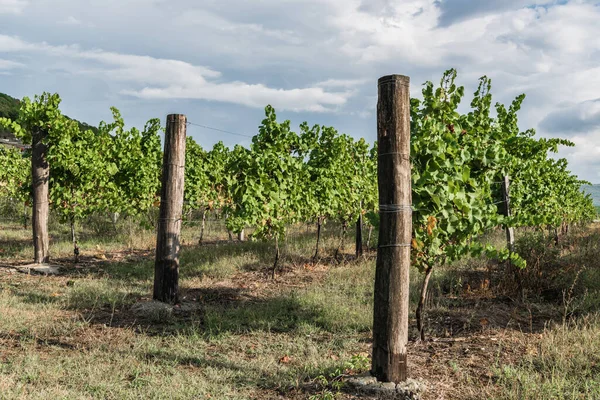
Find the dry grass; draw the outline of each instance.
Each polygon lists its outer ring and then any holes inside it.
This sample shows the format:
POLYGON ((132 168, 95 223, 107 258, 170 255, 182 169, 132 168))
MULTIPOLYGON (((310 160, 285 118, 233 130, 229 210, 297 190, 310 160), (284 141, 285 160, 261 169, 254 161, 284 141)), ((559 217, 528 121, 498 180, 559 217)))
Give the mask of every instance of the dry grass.
MULTIPOLYGON (((227 243, 227 232, 215 228, 206 232, 208 245, 195 245, 196 226, 184 229, 187 246, 182 250, 182 304, 173 314, 161 319, 139 316, 130 309, 133 304, 149 300, 153 273, 152 232, 134 233, 129 243, 124 235, 97 239, 92 233, 80 242, 84 255, 77 267, 71 262, 68 237, 54 231, 53 254, 66 273, 56 277, 27 275, 0 268, 0 399, 101 398, 252 399, 354 397, 334 384, 332 377, 367 369, 371 335, 374 262, 373 253, 360 260, 351 260, 352 247, 344 249, 349 261, 340 265, 331 258, 338 243, 334 229, 328 230, 322 262, 311 264, 314 230, 307 233, 305 226, 296 226, 284 246, 284 261, 275 281, 268 277, 273 252, 270 243, 227 243)), ((425 399, 572 399, 599 398, 600 358, 589 348, 600 348, 600 317, 596 317, 592 299, 600 293, 596 250, 593 232, 582 236, 559 260, 564 265, 587 264, 579 277, 565 324, 561 298, 531 300, 521 303, 498 293, 499 277, 494 265, 482 260, 466 260, 453 268, 439 270, 434 277, 427 321, 430 341, 418 344, 413 330, 408 353, 412 376, 422 378, 429 388, 425 399)), ((29 256, 27 232, 15 226, 0 229, 0 264, 23 263, 29 256)), ((564 289, 572 286, 577 267, 570 276, 561 276, 564 289)), ((413 270, 411 286, 416 293, 420 276, 413 270)))

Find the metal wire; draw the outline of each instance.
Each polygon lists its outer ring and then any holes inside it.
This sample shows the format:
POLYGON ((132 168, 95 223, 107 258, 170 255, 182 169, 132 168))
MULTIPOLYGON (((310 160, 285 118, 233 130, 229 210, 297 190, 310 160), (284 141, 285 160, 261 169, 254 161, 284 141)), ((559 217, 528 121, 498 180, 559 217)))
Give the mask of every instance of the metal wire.
POLYGON ((187 122, 188 125, 191 125, 203 128, 220 132, 229 134, 243 137, 252 138, 253 136, 229 131, 200 124, 198 124, 191 122, 187 122))
POLYGON ((395 213, 408 211, 413 212, 412 205, 407 205, 385 204, 380 204, 379 207, 379 211, 382 213, 395 213))
POLYGON ((410 157, 410 154, 408 153, 392 152, 388 152, 390 153, 386 153, 378 154, 378 158, 379 157, 387 155, 396 155, 394 154, 405 156, 408 158, 410 157))

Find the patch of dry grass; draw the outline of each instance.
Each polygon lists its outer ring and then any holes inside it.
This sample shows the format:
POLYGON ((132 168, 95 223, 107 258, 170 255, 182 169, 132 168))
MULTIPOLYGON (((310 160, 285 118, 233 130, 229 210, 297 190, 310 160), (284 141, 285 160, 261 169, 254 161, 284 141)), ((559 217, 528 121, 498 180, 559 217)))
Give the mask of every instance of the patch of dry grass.
MULTIPOLYGON (((185 227, 181 274, 182 308, 164 320, 143 319, 131 311, 132 304, 150 299, 153 273, 152 231, 138 232, 133 228, 131 242, 120 236, 96 238, 90 231, 82 242, 83 256, 78 268, 70 262, 70 245, 64 232, 54 233, 53 254, 65 268, 65 275, 56 277, 32 276, 0 270, 0 397, 9 399, 76 398, 268 399, 334 395, 341 399, 353 396, 331 382, 333 377, 368 369, 375 260, 372 253, 359 260, 352 260, 352 240, 346 240, 346 262, 337 262, 332 258, 339 241, 334 225, 326 229, 321 261, 315 264, 310 260, 314 250, 314 229, 296 225, 284 245, 284 258, 275 280, 268 278, 273 252, 272 243, 227 242, 227 232, 216 224, 205 232, 206 245, 196 246, 197 225, 185 227)), ((592 240, 576 243, 559 261, 572 266, 585 261, 587 268, 577 279, 577 291, 566 324, 548 325, 547 320, 562 321, 561 303, 523 302, 497 295, 498 273, 486 260, 471 259, 454 266, 437 270, 431 282, 432 292, 426 317, 431 341, 409 343, 410 375, 422 378, 430 388, 424 399, 505 399, 598 398, 599 359, 591 349, 600 347, 600 317, 584 315, 593 312, 599 247, 592 240)), ((3 247, 0 263, 13 263, 29 259, 28 232, 14 227, 0 231, 0 243, 13 243, 14 247, 3 247)), ((421 277, 416 270, 411 273, 411 291, 416 294, 421 277)), ((564 288, 573 284, 573 275, 564 277, 564 288)), ((499 240, 501 232, 488 240, 499 240)))

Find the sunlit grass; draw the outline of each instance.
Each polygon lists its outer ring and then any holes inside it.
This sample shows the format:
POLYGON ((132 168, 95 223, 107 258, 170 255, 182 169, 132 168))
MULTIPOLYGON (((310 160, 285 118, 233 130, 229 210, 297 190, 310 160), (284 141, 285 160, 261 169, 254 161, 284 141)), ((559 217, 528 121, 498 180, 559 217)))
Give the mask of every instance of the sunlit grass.
MULTIPOLYGON (((196 308, 193 313, 146 319, 132 313, 132 305, 150 300, 154 273, 153 250, 154 232, 123 220, 116 228, 107 223, 101 236, 89 228, 82 230, 79 242, 83 256, 91 258, 79 268, 68 262, 72 252, 68 228, 53 224, 52 257, 66 257, 67 274, 59 277, 0 273, 0 399, 82 398, 114 399, 161 398, 192 399, 307 398, 311 392, 305 386, 331 374, 355 373, 367 369, 369 360, 358 368, 348 370, 348 361, 357 356, 365 358, 370 352, 375 266, 374 252, 356 261, 350 234, 343 252, 347 259, 332 259, 339 244, 339 228, 332 224, 325 228, 321 258, 313 263, 315 226, 296 225, 282 244, 282 263, 273 282, 269 273, 274 254, 273 242, 230 242, 222 221, 210 221, 204 234, 205 245, 197 245, 198 225, 184 225, 180 286, 187 306, 196 308)), ((577 275, 566 325, 549 324, 545 331, 534 333, 515 332, 505 345, 514 346, 514 335, 528 351, 520 361, 505 362, 501 354, 490 354, 490 362, 482 366, 493 378, 492 382, 482 382, 465 367, 469 357, 440 361, 444 372, 465 388, 463 398, 482 398, 515 399, 599 399, 600 360, 593 349, 600 348, 600 317, 584 315, 598 310, 600 248, 592 236, 561 256, 561 264, 587 267, 581 271, 573 266, 561 277, 561 289, 569 289, 577 275)), ((484 259, 466 259, 454 265, 437 268, 431 282, 430 313, 437 315, 470 312, 460 306, 465 297, 485 296, 468 274, 488 272, 491 262, 484 259)), ((0 264, 23 263, 31 258, 30 232, 14 224, 0 230, 0 264)), ((411 313, 415 307, 422 276, 415 268, 411 270, 411 313)), ((503 232, 497 232, 484 240, 501 246, 503 232)), ((561 300, 543 305, 561 315, 561 300)), ((438 356, 423 346, 415 356, 438 356)))

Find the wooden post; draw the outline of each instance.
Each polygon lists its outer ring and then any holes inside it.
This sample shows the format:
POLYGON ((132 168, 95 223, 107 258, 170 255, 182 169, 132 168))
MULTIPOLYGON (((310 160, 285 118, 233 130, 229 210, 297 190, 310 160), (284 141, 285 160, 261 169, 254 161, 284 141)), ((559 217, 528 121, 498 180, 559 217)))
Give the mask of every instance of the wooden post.
POLYGON ((398 383, 407 380, 407 356, 409 297, 409 274, 412 231, 410 143, 410 110, 409 77, 398 75, 380 77, 378 84, 377 122, 378 152, 378 180, 380 211, 379 243, 377 253, 374 301, 372 373, 379 381, 398 383))
POLYGON ((49 203, 49 165, 46 159, 48 147, 43 141, 47 135, 47 131, 39 130, 32 134, 32 156, 31 161, 33 189, 32 224, 34 249, 34 263, 49 263, 49 244, 48 225, 49 203))
MULTIPOLYGON (((509 193, 510 181, 508 176, 504 176, 503 185, 503 198, 505 206, 504 214, 507 218, 511 216, 510 203, 510 197, 509 193)), ((506 226, 507 246, 508 249, 511 253, 514 249, 514 228, 508 226, 506 226)))
POLYGON ((160 209, 158 224, 155 267, 154 293, 152 297, 156 300, 173 304, 178 302, 178 282, 179 264, 180 234, 183 202, 186 131, 186 115, 172 114, 167 116, 163 161, 163 168, 160 209))
POLYGON ((356 239, 355 244, 356 256, 357 258, 363 255, 363 248, 362 229, 363 221, 362 217, 362 213, 360 213, 356 223, 356 239))

